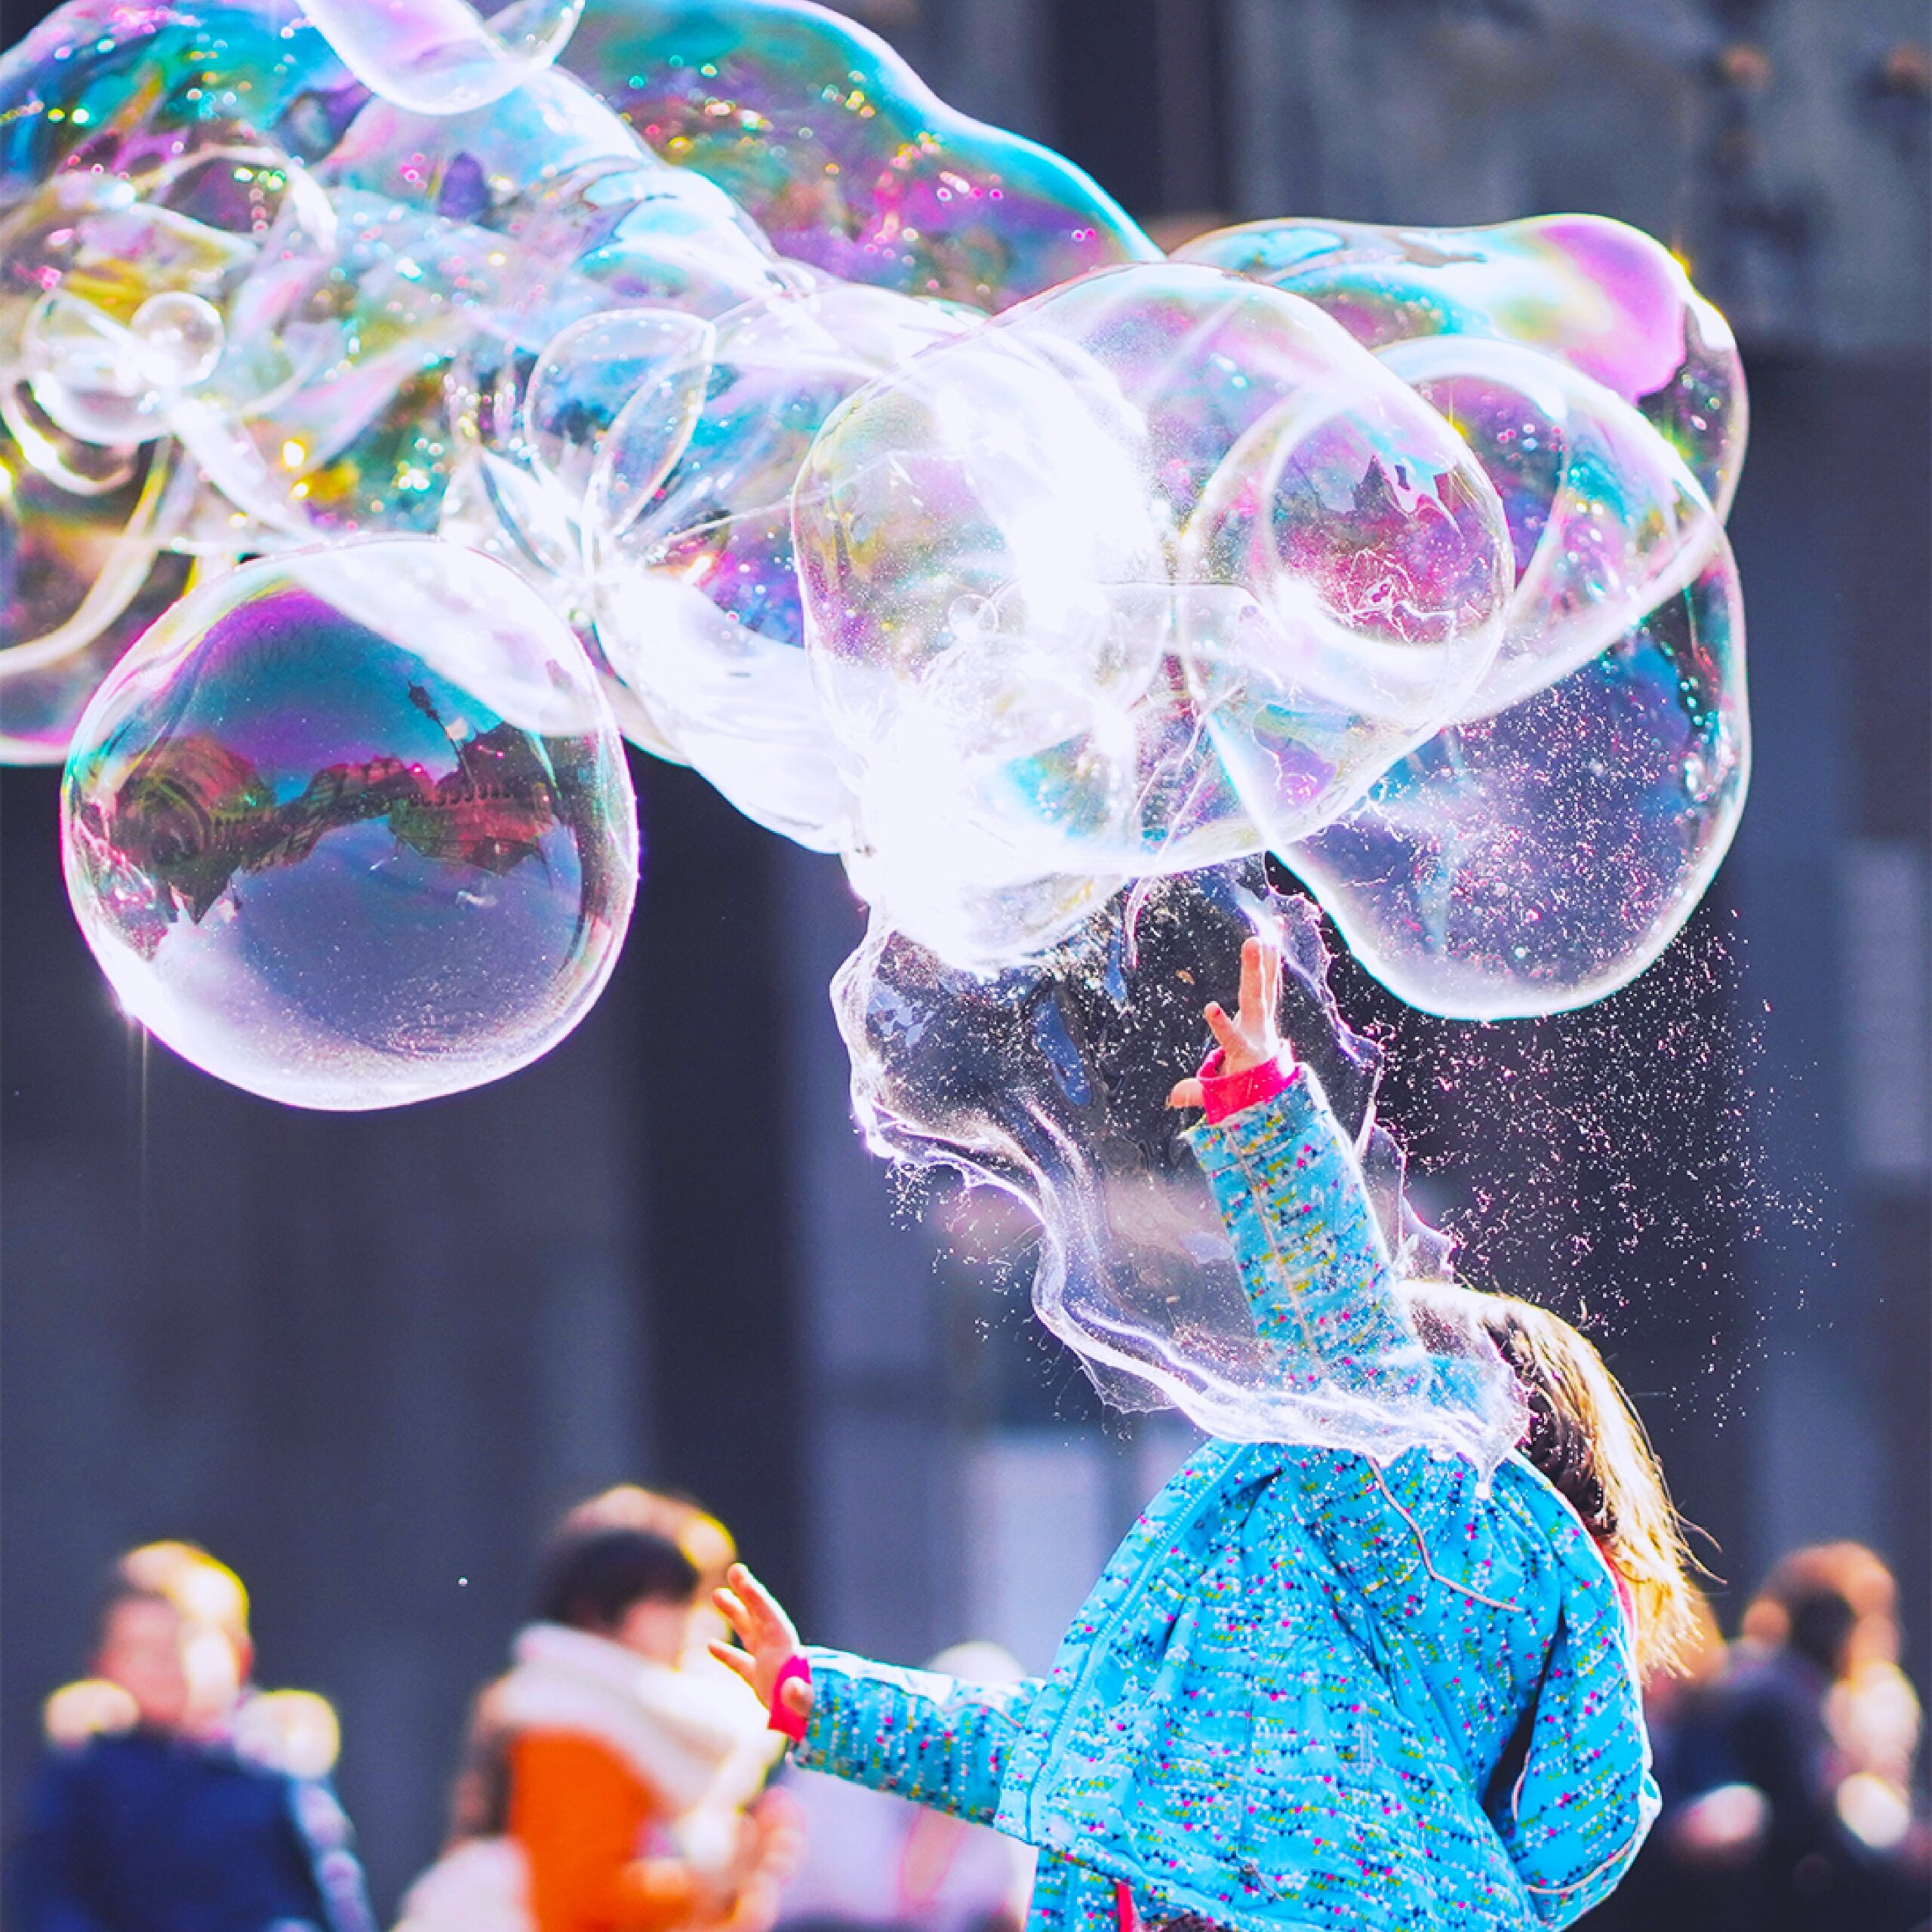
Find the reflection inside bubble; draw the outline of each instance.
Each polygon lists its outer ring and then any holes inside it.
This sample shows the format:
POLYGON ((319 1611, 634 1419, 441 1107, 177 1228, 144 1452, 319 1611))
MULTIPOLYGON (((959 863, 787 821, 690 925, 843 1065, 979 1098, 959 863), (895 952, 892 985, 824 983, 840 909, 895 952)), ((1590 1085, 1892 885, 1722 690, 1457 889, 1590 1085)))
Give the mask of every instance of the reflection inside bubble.
POLYGON ((334 584, 315 558, 247 566, 186 600, 146 638, 89 708, 70 761, 65 802, 69 883, 85 930, 127 1009, 188 1058, 242 1087, 312 1106, 385 1105, 476 1084, 523 1065, 574 1025, 608 973, 630 911, 636 860, 634 810, 614 732, 573 638, 500 568, 431 545, 449 633, 491 623, 499 652, 528 654, 537 681, 576 685, 571 707, 540 691, 541 714, 526 711, 521 666, 478 663, 475 675, 454 674, 460 651, 423 637, 404 583, 401 620, 385 628, 366 600, 383 552, 408 546, 380 543, 348 552, 361 580, 334 584))

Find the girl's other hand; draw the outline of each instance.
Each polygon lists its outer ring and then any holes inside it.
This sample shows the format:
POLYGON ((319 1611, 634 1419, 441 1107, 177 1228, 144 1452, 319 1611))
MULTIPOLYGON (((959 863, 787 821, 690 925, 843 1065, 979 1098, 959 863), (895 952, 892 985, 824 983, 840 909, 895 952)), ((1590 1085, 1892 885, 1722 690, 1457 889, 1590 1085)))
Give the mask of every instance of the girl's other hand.
MULTIPOLYGON (((1232 1020, 1219 1002, 1209 1002, 1204 1015, 1220 1051, 1220 1073, 1226 1077, 1241 1074, 1279 1057, 1285 1044, 1278 1028, 1278 1011, 1282 980, 1282 955, 1278 941, 1257 936, 1248 938, 1242 946, 1238 1012, 1232 1020)), ((1189 1078, 1176 1083, 1167 1103, 1171 1108, 1200 1108, 1204 1103, 1200 1078, 1189 1078)))
MULTIPOLYGON (((712 1654, 744 1680, 768 1709, 784 1666, 801 1651, 797 1632, 786 1612, 743 1563, 737 1563, 728 1571, 727 1585, 714 1592, 713 1603, 731 1626, 742 1648, 714 1640, 709 1646, 712 1654)), ((813 1704, 810 1682, 795 1677, 783 1686, 783 1706, 797 1719, 808 1719, 813 1704)))

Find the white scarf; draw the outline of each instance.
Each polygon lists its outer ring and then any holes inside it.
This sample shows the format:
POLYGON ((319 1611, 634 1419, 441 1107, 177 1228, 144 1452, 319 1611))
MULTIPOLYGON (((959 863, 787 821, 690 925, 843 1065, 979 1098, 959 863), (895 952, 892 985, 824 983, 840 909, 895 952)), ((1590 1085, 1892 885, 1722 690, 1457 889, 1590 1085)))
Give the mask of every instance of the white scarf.
POLYGON ((705 1657, 675 1670, 644 1659, 611 1640, 553 1623, 536 1623, 521 1631, 513 1645, 514 1667, 491 1694, 491 1718, 509 1731, 559 1730, 590 1737, 612 1750, 660 1798, 673 1816, 672 1829, 684 1856, 703 1869, 721 1866, 734 1850, 737 1814, 755 1793, 784 1740, 768 1727, 767 1715, 740 1679, 705 1657))

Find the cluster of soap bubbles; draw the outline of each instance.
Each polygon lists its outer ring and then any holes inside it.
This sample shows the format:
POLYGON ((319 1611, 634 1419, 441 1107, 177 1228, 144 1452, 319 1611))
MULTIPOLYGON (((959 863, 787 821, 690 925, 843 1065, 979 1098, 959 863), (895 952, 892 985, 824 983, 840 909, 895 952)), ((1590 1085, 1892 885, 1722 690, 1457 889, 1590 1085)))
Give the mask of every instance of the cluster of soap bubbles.
POLYGON ((0 757, 65 763, 64 859, 82 927, 126 1009, 198 1065, 291 1104, 358 1109, 446 1094, 512 1071, 561 1038, 601 990, 632 909, 638 857, 622 743, 694 766, 748 816, 844 862, 873 923, 835 989, 862 1121, 883 1151, 957 1168, 1023 1200, 1043 1226, 1035 1301, 1113 1394, 1151 1388, 1220 1434, 1501 1453, 1519 1420, 1501 1366, 1420 1288, 1407 1290, 1435 1383, 1369 1396, 1289 1377, 1257 1333, 1205 1189, 1163 1104, 1242 931, 1272 924, 1290 938, 1297 1036, 1357 1140, 1403 1275, 1441 1280, 1447 1254, 1401 1206, 1399 1160, 1373 1124, 1374 1057, 1327 998, 1312 906, 1263 883, 1291 868, 1368 969, 1417 1007, 1473 1017, 1555 1011, 1614 990, 1668 945, 1724 853, 1749 766, 1739 590, 1721 528, 1744 447, 1744 392, 1729 333, 1660 245, 1604 219, 1549 217, 1466 232, 1269 221, 1202 236, 1170 259, 1069 163, 944 107, 880 41, 802 0, 524 0, 485 20, 462 0, 70 0, 0 64, 0 757))
POLYGON ((1312 891, 1368 968, 1416 1005, 1472 1017, 1550 1011, 1613 990, 1669 943, 1726 849, 1749 764, 1738 593, 1721 528, 1743 449, 1743 389, 1729 333, 1660 245, 1600 217, 1546 217, 1466 232, 1279 220, 1208 234, 1167 260, 1094 184, 1057 155, 946 109, 880 42, 798 0, 528 0, 487 20, 456 0, 72 0, 0 62, 0 751, 68 763, 68 872, 85 928, 128 1006, 211 1071, 281 1099, 352 1106, 467 1084, 522 1063, 581 1011, 623 933, 633 811, 616 737, 696 767, 749 816, 845 861, 879 924, 960 971, 996 975, 1042 961, 1134 885, 1275 852, 1312 891), (468 835, 412 838, 411 812, 492 812, 500 798, 555 826, 482 862, 468 835), (395 764, 420 796, 285 828, 341 774, 395 764), (524 921, 559 938, 549 972, 446 968, 524 921), (388 980, 344 963, 342 920, 420 959, 388 980), (485 786, 476 749, 502 730, 530 745, 485 786))

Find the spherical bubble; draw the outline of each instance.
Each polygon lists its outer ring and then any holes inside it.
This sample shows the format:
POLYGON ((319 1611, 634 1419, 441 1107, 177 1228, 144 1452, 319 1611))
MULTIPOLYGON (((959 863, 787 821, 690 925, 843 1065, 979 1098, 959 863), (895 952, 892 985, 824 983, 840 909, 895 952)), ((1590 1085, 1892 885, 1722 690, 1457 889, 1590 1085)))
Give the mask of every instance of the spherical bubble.
POLYGON ((146 374, 158 389, 166 391, 195 386, 211 374, 220 358, 226 331, 220 311, 202 297, 181 291, 168 291, 149 298, 136 312, 129 325, 130 332, 140 346, 141 360, 146 374))
POLYGON ((623 552, 641 564, 697 588, 737 622, 771 641, 801 646, 804 628, 792 544, 790 495, 815 435, 841 402, 875 377, 900 369, 924 347, 960 333, 967 318, 951 305, 915 301, 881 291, 833 283, 814 284, 738 309, 719 321, 709 393, 676 468, 638 520, 623 552))
POLYGON ((100 184, 75 196, 56 184, 40 192, 8 223, 10 263, 16 278, 42 288, 20 324, 19 364, 38 406, 69 435, 109 446, 137 442, 162 432, 176 392, 210 372, 220 354, 223 331, 220 312, 208 297, 222 297, 242 281, 257 251, 254 238, 187 216, 172 205, 218 168, 205 155, 192 162, 170 162, 143 173, 141 198, 124 199, 100 184), (142 331, 134 325, 149 300, 160 303, 142 331), (184 327, 194 333, 192 344, 174 340, 184 327))
POLYGON ((1110 263, 1158 260, 1160 251, 1088 175, 1048 149, 951 110, 875 35, 820 8, 783 0, 718 0, 697 8, 668 0, 591 0, 564 57, 666 158, 716 180, 751 215, 781 252, 848 280, 996 309, 1110 263))
POLYGON ((1741 595, 1727 545, 1696 581, 1580 668, 1490 718, 1450 727, 1389 771, 1358 808, 1284 855, 1336 921, 1355 958, 1409 1004, 1453 1017, 1493 1019, 1558 1011, 1598 1000, 1632 980, 1663 952, 1701 897, 1728 846, 1744 801, 1749 764, 1741 595))
POLYGON ((1267 220, 1214 232, 1189 242, 1176 254, 1263 280, 1317 303, 1371 348, 1436 335, 1473 335, 1515 342, 1555 356, 1638 408, 1678 453, 1722 518, 1734 495, 1744 454, 1747 413, 1742 365, 1728 325, 1693 288, 1683 266, 1660 242, 1619 222, 1595 215, 1548 215, 1480 228, 1426 229, 1318 220, 1267 220))
POLYGON ((1170 1086, 1199 1063, 1207 999, 1233 1000, 1242 939, 1265 924, 1287 942, 1284 1025, 1299 1061, 1316 1072, 1345 1134, 1368 1151, 1363 1169, 1391 1258, 1403 1275, 1441 1277, 1446 1244, 1416 1219, 1401 1195, 1400 1163, 1374 1123, 1377 1050, 1345 1026, 1327 989, 1318 922, 1306 900, 1274 898, 1254 862, 1151 881, 1093 904, 1042 955, 998 973, 960 971, 878 920, 834 982, 834 1005, 852 1060, 854 1109, 874 1150, 918 1170, 950 1168, 971 1186, 944 1211, 958 1247, 1030 1263, 1035 1312, 1074 1350, 1109 1401, 1128 1410, 1172 1404, 1220 1439, 1321 1441, 1382 1457, 1420 1442, 1491 1466, 1516 1438, 1524 1420, 1494 1348, 1469 1330, 1429 1322, 1429 1347, 1445 1372, 1426 1379, 1372 1358, 1337 1364, 1297 1346, 1251 1300, 1199 1164, 1183 1134, 1189 1119, 1166 1106, 1170 1086), (1029 1241, 1015 1204, 1039 1229, 1029 1241))
POLYGON ((29 310, 21 331, 21 360, 34 401, 59 427, 78 439, 109 447, 138 443, 160 435, 165 426, 160 393, 146 370, 140 343, 94 305, 52 290, 29 310))
POLYGON ((1721 525, 1680 457, 1642 416, 1609 391, 1554 358, 1508 343, 1454 335, 1419 340, 1385 349, 1382 359, 1460 430, 1499 492, 1509 521, 1516 576, 1501 650, 1465 712, 1475 717, 1500 709, 1583 663, 1700 574, 1721 540, 1721 525))
MULTIPOLYGON (((1068 875, 1121 877, 1219 862, 1303 835, 1338 810, 1472 691, 1497 648, 1506 588, 1506 531, 1499 502, 1466 447, 1435 414, 1312 306, 1220 275, 1183 267, 1116 269, 1043 297, 918 358, 900 377, 875 384, 820 433, 794 496, 799 569, 819 683, 853 772, 872 876, 888 880, 936 870, 977 895, 1068 875)), ((958 942, 895 902, 893 917, 936 948, 958 942)))
POLYGON ((638 848, 634 803, 616 731, 580 647, 534 592, 504 568, 448 544, 390 539, 293 553, 246 565, 193 592, 152 629, 96 696, 74 737, 63 791, 64 854, 69 891, 86 937, 127 1011, 183 1057, 234 1084, 288 1103, 340 1110, 389 1106, 460 1091, 512 1072, 553 1046, 589 1008, 613 964, 633 903, 638 848))
POLYGON ((326 38, 349 70, 374 94, 417 112, 437 115, 463 112, 501 99, 551 65, 577 26, 583 0, 521 0, 485 23, 463 0, 299 0, 303 11, 326 38))

